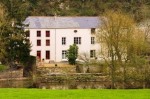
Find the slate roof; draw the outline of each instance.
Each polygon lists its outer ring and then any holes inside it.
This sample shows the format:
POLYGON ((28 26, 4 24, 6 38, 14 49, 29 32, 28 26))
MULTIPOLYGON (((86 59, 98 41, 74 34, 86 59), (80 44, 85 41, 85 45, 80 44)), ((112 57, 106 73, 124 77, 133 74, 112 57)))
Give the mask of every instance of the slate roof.
POLYGON ((82 28, 80 29, 89 28, 95 28, 99 27, 100 22, 101 24, 99 17, 59 17, 53 16, 55 17, 35 16, 29 16, 29 18, 28 16, 24 22, 24 24, 29 24, 29 27, 28 28, 40 29, 49 28, 59 28, 63 29, 68 28, 82 28))

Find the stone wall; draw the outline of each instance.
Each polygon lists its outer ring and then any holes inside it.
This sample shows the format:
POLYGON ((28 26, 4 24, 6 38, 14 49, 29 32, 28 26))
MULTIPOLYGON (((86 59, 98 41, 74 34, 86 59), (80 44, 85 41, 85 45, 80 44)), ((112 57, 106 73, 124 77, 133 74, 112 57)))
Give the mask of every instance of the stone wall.
POLYGON ((0 79, 3 79, 6 78, 4 79, 9 78, 22 78, 23 76, 23 69, 18 69, 20 70, 9 70, 1 72, 0 73, 0 79))
POLYGON ((63 82, 70 81, 85 82, 104 82, 109 80, 107 76, 104 76, 100 73, 69 73, 65 74, 57 73, 58 74, 54 73, 53 73, 46 75, 42 75, 37 77, 39 82, 44 83, 63 82))
POLYGON ((110 82, 63 82, 61 83, 41 83, 39 84, 39 88, 44 89, 101 89, 110 88, 110 84, 109 86, 110 82))
POLYGON ((8 78, 6 79, 0 79, 0 88, 27 88, 31 87, 33 82, 32 81, 31 79, 27 78, 8 78))
MULTIPOLYGON (((73 73, 76 71, 70 72, 62 72, 56 73, 51 70, 55 68, 44 68, 46 69, 42 68, 43 69, 39 68, 41 69, 37 69, 37 83, 39 88, 57 89, 86 89, 88 88, 93 89, 110 88, 110 82, 108 77, 106 76, 104 76, 100 73, 73 73)), ((71 71, 73 69, 72 67, 71 71)), ((75 71, 75 68, 74 69, 75 71)))
POLYGON ((59 74, 70 73, 76 73, 76 67, 74 66, 70 66, 72 67, 38 67, 37 70, 37 74, 39 75, 43 75, 56 74, 61 73, 59 74))
MULTIPOLYGON (((44 68, 39 68, 37 69, 36 82, 38 88, 58 89, 88 89, 88 88, 92 89, 111 88, 111 80, 110 76, 104 75, 101 73, 76 73, 76 67, 65 68, 57 67, 46 68, 42 67, 44 68)), ((144 82, 134 80, 130 81, 126 81, 125 85, 123 81, 117 81, 116 79, 115 84, 115 88, 120 88, 118 89, 127 88, 145 88, 144 86, 144 82)), ((149 84, 145 84, 146 88, 149 88, 149 84)), ((95 71, 97 67, 94 67, 93 71, 98 72, 96 71, 95 71)))
POLYGON ((81 65, 77 65, 76 68, 76 72, 81 73, 101 73, 102 71, 102 66, 96 66, 92 65, 88 66, 81 65))

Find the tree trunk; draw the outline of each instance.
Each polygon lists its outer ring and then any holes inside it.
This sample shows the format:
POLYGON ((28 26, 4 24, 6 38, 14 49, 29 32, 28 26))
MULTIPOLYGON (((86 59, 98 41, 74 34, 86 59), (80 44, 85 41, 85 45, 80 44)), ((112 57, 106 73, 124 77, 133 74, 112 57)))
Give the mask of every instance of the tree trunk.
POLYGON ((114 89, 115 87, 115 68, 114 55, 112 48, 111 51, 111 88, 114 89))

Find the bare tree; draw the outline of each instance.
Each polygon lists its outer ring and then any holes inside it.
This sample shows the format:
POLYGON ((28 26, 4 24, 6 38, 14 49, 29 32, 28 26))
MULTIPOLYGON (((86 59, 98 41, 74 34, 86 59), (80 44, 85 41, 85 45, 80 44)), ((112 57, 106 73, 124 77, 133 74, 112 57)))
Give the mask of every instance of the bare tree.
POLYGON ((146 55, 146 60, 144 68, 142 69, 143 71, 143 75, 144 73, 143 79, 144 83, 143 84, 143 88, 147 87, 146 86, 146 82, 149 83, 149 79, 148 81, 150 73, 150 61, 149 63, 150 59, 150 21, 148 20, 144 20, 146 21, 141 22, 139 26, 141 28, 145 34, 145 39, 146 47, 146 51, 144 53, 145 57, 146 55))
POLYGON ((144 44, 144 33, 137 28, 133 18, 126 14, 121 12, 108 11, 108 12, 104 14, 104 18, 102 20, 102 26, 100 26, 99 31, 97 35, 97 38, 102 48, 101 52, 102 54, 103 59, 107 62, 110 68, 111 81, 112 81, 111 87, 114 88, 115 88, 115 83, 116 73, 118 70, 119 69, 123 69, 123 78, 125 83, 126 77, 126 67, 125 63, 129 62, 134 56, 135 55, 141 55, 142 52, 144 48, 143 46, 144 44))

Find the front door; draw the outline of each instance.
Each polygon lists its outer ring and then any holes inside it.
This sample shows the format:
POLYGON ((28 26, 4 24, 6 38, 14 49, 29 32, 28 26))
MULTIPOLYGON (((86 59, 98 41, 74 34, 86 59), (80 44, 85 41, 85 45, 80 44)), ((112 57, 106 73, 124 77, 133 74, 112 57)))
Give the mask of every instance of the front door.
POLYGON ((40 61, 41 59, 41 51, 37 51, 37 56, 40 61))

